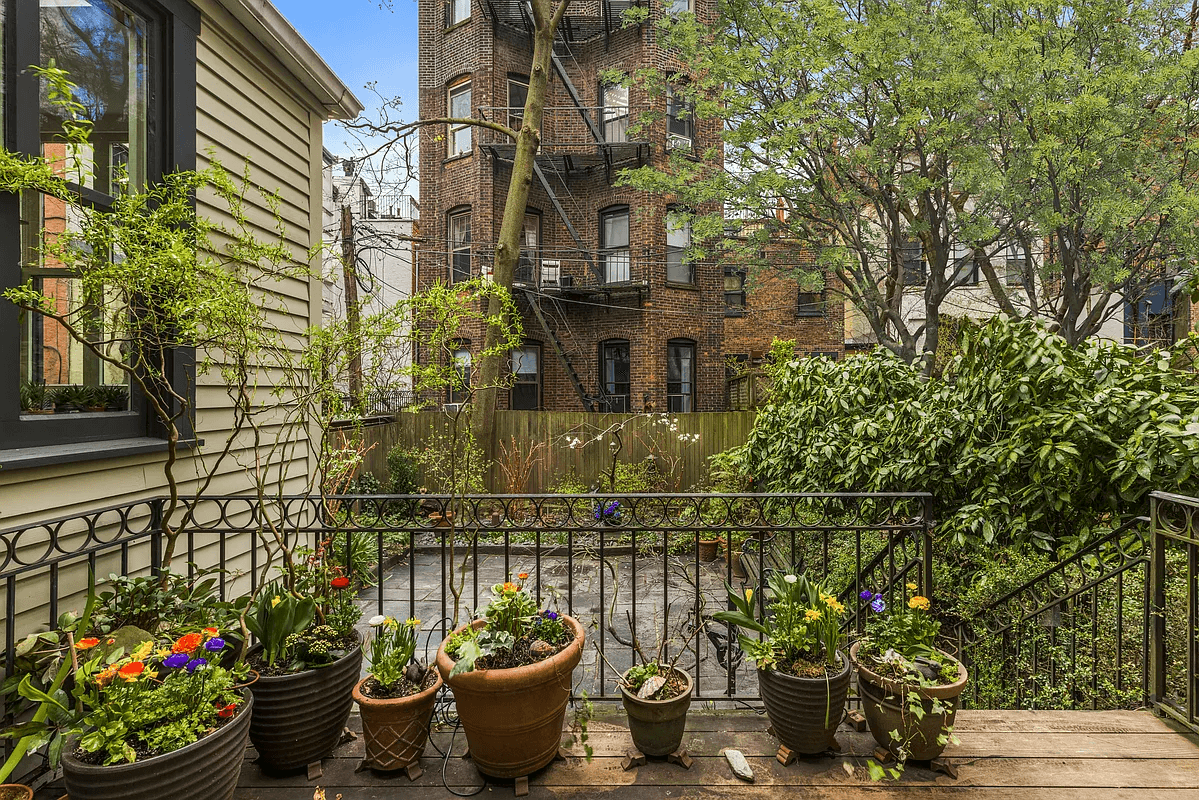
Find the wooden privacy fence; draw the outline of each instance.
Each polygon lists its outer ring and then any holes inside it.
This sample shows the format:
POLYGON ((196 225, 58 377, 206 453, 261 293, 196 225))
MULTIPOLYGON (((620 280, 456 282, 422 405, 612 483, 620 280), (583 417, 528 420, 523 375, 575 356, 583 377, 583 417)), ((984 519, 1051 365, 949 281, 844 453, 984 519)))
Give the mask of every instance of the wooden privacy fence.
MULTIPOLYGON (((677 488, 684 491, 707 477, 707 457, 745 443, 754 424, 755 412, 713 412, 670 414, 630 414, 538 411, 498 411, 496 425, 499 442, 510 450, 514 442, 523 454, 542 442, 526 485, 515 490, 532 493, 547 492, 564 479, 573 475, 588 486, 611 467, 610 435, 597 442, 595 437, 623 423, 620 435, 623 445, 618 460, 628 462, 644 460, 653 448, 673 461, 677 488), (583 441, 581 445, 571 448, 573 438, 583 441)), ((369 448, 363 468, 385 481, 387 477, 386 455, 394 446, 421 447, 438 436, 447 437, 453 433, 454 415, 431 411, 398 414, 394 423, 364 428, 365 443, 369 448)), ((508 490, 502 470, 496 468, 489 480, 491 491, 502 492, 508 490)), ((465 415, 459 424, 465 429, 469 426, 465 415)))

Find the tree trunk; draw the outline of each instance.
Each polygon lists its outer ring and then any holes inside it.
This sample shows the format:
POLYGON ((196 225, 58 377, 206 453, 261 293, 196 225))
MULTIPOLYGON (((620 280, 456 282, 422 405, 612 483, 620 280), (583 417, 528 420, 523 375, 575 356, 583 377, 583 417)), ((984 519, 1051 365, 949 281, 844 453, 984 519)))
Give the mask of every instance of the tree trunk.
MULTIPOLYGON (((533 56, 522 126, 518 133, 509 189, 494 259, 493 281, 510 292, 519 258, 524 219, 535 159, 540 143, 540 134, 550 73, 555 32, 567 4, 554 4, 548 0, 532 0, 536 26, 533 56)), ((501 373, 506 365, 505 354, 493 352, 503 336, 503 299, 492 294, 488 301, 485 341, 479 369, 479 379, 471 421, 474 437, 486 460, 495 459, 496 410, 501 373)))

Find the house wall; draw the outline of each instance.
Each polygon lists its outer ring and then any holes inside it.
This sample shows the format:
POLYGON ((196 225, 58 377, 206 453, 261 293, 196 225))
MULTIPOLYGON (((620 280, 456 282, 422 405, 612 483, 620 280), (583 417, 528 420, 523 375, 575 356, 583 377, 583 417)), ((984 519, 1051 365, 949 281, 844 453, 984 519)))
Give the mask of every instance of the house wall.
MULTIPOLYGON (((322 108, 234 18, 212 0, 201 0, 202 25, 197 44, 197 167, 204 168, 214 156, 236 177, 248 161, 251 182, 269 192, 279 191, 288 244, 297 261, 306 262, 320 235, 322 108)), ((0 470, 0 530, 27 526, 104 507, 126 505, 165 493, 162 453, 15 470, 0 470)), ((176 468, 184 494, 195 492, 232 426, 231 402, 218 373, 198 376, 196 392, 196 433, 204 443, 196 452, 183 454, 176 468)), ((305 329, 320 322, 322 284, 316 275, 311 279, 279 282, 268 299, 276 309, 269 318, 297 347, 303 343, 305 329)), ((16 636, 20 637, 46 622, 50 585, 44 572, 30 572, 15 583, 16 636)), ((235 443, 206 490, 209 495, 245 492, 251 485, 246 469, 268 455, 245 436, 235 443)), ((294 446, 269 458, 288 491, 303 491, 316 467, 308 441, 316 432, 300 431, 294 446)), ((61 611, 82 606, 80 593, 87 584, 87 562, 64 566, 57 577, 61 611)), ((274 234, 274 218, 263 199, 252 190, 246 197, 249 215, 258 235, 268 238, 274 234)), ((249 534, 226 541, 230 568, 248 567, 249 534)), ((197 562, 215 563, 217 538, 200 534, 194 539, 197 562)), ((228 219, 210 192, 203 192, 198 198, 199 215, 227 223, 228 219)), ((21 545, 31 551, 44 550, 49 528, 35 528, 21 537, 21 545)), ((75 527, 59 529, 60 545, 70 549, 83 540, 75 527)), ((121 569, 116 553, 95 564, 98 577, 121 569)), ((128 556, 131 569, 147 562, 145 548, 133 548, 128 556)), ((115 514, 100 519, 102 537, 118 522, 115 514)), ((136 524, 149 510, 142 506, 132 521, 136 524)))

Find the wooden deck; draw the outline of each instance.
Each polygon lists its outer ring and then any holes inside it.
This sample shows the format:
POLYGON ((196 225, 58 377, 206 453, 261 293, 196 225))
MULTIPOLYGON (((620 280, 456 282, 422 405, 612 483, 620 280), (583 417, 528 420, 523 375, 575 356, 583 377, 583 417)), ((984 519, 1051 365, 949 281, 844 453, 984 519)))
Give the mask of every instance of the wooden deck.
MULTIPOLYGON (((1151 800, 1199 800, 1199 736, 1182 733, 1147 712, 962 711, 955 729, 961 741, 944 754, 959 772, 956 779, 912 765, 899 782, 873 783, 866 774, 865 761, 875 746, 870 736, 843 728, 838 736, 845 752, 841 756, 806 759, 785 768, 773 758, 778 744, 765 732, 766 719, 749 711, 707 712, 693 708, 684 742, 695 762, 689 770, 656 760, 626 772, 620 763, 631 743, 619 707, 597 705, 598 712, 589 729, 595 756, 589 763, 579 756, 555 763, 530 778, 530 798, 759 798, 864 799, 1011 798, 1015 800, 1151 800), (741 749, 755 772, 754 784, 735 779, 721 752, 727 748, 741 749)), ((310 783, 305 776, 267 777, 253 764, 250 750, 235 800, 309 800, 320 786, 329 800, 440 799, 454 796, 442 786, 441 758, 430 744, 423 763, 424 775, 412 783, 402 774, 391 776, 356 770, 364 753, 361 739, 345 743, 324 764, 324 776, 310 783)), ((445 773, 449 786, 466 793, 481 783, 476 768, 460 756, 466 743, 459 731, 445 773)), ((477 798, 512 798, 513 785, 489 783, 477 798)), ((436 731, 435 741, 444 748, 450 734, 436 731)), ((360 731, 356 715, 350 727, 360 731)))

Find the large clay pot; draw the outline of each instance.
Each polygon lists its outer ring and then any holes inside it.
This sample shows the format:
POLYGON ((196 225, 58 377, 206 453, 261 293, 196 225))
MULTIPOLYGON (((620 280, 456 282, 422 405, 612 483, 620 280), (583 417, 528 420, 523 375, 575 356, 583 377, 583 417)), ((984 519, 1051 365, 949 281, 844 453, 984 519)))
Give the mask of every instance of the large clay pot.
POLYGON ((859 644, 855 643, 849 651, 857 670, 858 687, 869 730, 877 743, 896 756, 901 747, 906 748, 909 759, 920 761, 931 760, 941 755, 947 745, 937 740, 954 722, 959 699, 968 680, 968 671, 961 662, 945 654, 958 665, 958 679, 954 683, 941 686, 927 687, 895 681, 877 674, 857 659, 859 644), (911 693, 918 695, 924 712, 919 719, 912 709, 911 693), (934 699, 945 709, 937 714, 933 712, 934 699), (896 740, 890 733, 897 730, 901 739, 896 740))
MULTIPOLYGON (((534 664, 508 669, 477 670, 448 678, 455 662, 445 653, 446 641, 441 642, 436 659, 437 668, 453 692, 459 718, 466 735, 472 760, 482 774, 499 778, 512 778, 526 776, 547 765, 554 759, 561 742, 565 713, 572 685, 572 672, 581 659, 585 630, 575 619, 561 614, 561 618, 575 633, 574 641, 557 654, 534 664)), ((485 624, 479 620, 471 624, 477 628, 485 624)))
MULTIPOLYGON (((21 784, 0 784, 0 800, 32 800, 33 796, 33 791, 31 787, 21 784)), ((21 413, 37 413, 24 411, 21 413)))
POLYGON ((353 689, 359 678, 362 661, 361 642, 333 664, 293 674, 278 676, 262 676, 250 687, 256 702, 250 737, 258 753, 260 766, 269 771, 287 771, 300 769, 329 755, 340 741, 353 705, 353 689))
POLYGON ((698 539, 698 557, 701 562, 710 562, 714 561, 718 558, 723 539, 718 538, 714 539, 698 539))
POLYGON ((685 690, 677 696, 664 700, 641 699, 621 686, 622 701, 628 717, 631 736, 638 751, 648 756, 667 756, 679 750, 683 737, 687 714, 692 697, 692 680, 689 674, 678 668, 674 670, 686 679, 685 690))
POLYGON ((66 792, 71 800, 222 800, 233 798, 244 759, 252 716, 255 711, 253 695, 247 690, 233 720, 193 743, 175 751, 137 762, 101 766, 84 763, 73 757, 76 741, 68 741, 63 749, 62 762, 66 792))
POLYGON ((361 690, 367 679, 360 680, 353 689, 353 700, 357 702, 362 720, 367 766, 382 771, 398 770, 418 763, 426 744, 429 726, 437 694, 443 683, 440 673, 435 670, 436 680, 434 685, 414 695, 397 698, 374 698, 364 695, 361 690))
POLYGON ((839 650, 837 656, 841 664, 841 670, 833 675, 815 678, 797 677, 774 670, 758 670, 760 692, 775 735, 785 747, 798 754, 814 754, 821 753, 835 746, 835 732, 843 717, 851 676, 849 659, 839 650))

